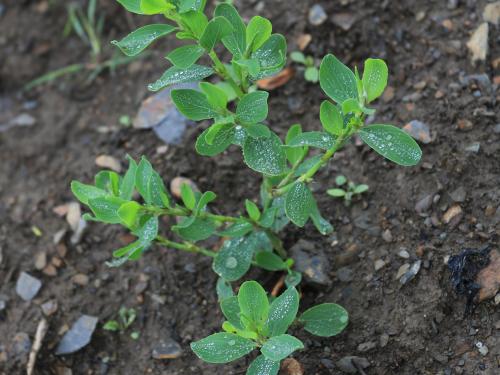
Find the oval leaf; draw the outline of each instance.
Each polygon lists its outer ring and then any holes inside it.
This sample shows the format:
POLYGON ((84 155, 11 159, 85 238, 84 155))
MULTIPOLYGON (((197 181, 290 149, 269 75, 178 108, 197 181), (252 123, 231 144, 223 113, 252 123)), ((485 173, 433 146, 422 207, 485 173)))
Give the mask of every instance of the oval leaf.
POLYGON ((268 106, 267 102, 269 95, 267 92, 261 91, 257 91, 250 93, 243 96, 238 104, 236 114, 239 121, 245 124, 255 124, 263 121, 267 118, 268 112, 268 106))
POLYGON ((320 68, 320 85, 324 92, 332 99, 338 103, 342 103, 349 98, 356 99, 358 98, 358 93, 355 75, 352 71, 334 56, 330 54, 323 59, 320 68))
POLYGON ((172 84, 199 81, 212 75, 214 72, 212 68, 198 65, 194 64, 188 68, 182 69, 176 67, 172 67, 167 70, 157 81, 147 86, 150 91, 158 91, 172 84))
POLYGON ((286 199, 285 208, 287 217, 296 225, 303 228, 314 208, 315 202, 311 192, 305 183, 299 182, 294 185, 287 194, 286 199))
POLYGON ((326 132, 321 132, 314 131, 310 132, 307 132, 300 134, 289 141, 286 146, 289 147, 300 147, 309 146, 327 150, 333 147, 336 141, 336 137, 326 132))
POLYGON ((208 363, 227 363, 235 360, 249 353, 256 348, 256 344, 252 341, 230 333, 217 333, 196 342, 191 343, 191 348, 198 357, 208 363))
POLYGON ((171 95, 172 100, 180 112, 189 119, 196 121, 200 121, 205 119, 209 119, 218 116, 208 101, 206 95, 198 91, 190 89, 180 89, 178 90, 172 90, 171 95))
POLYGON ((238 302, 241 310, 240 314, 253 323, 252 327, 246 327, 253 330, 257 327, 261 327, 268 318, 269 308, 269 302, 265 291, 260 284, 255 281, 247 281, 241 285, 238 295, 238 302))
POLYGON ((383 60, 379 59, 374 59, 370 58, 365 61, 363 76, 362 81, 364 90, 366 94, 367 101, 368 103, 379 97, 383 92, 387 86, 388 74, 388 69, 386 64, 383 60))
POLYGON ((332 303, 325 303, 313 307, 307 310, 299 317, 299 321, 305 324, 304 329, 315 335, 323 337, 330 337, 338 334, 344 330, 348 323, 348 313, 342 306, 332 303))
POLYGON ((330 133, 337 136, 341 134, 343 129, 343 119, 342 115, 339 110, 334 104, 326 100, 322 102, 320 109, 320 120, 325 130, 330 133))
POLYGON ((175 27, 167 24, 150 24, 142 27, 132 32, 120 41, 113 40, 111 43, 119 47, 124 54, 128 56, 135 56, 141 52, 157 39, 170 33, 176 29, 175 27))
POLYGON ((198 138, 195 146, 196 150, 200 155, 209 156, 214 156, 223 152, 233 143, 235 135, 235 128, 233 124, 226 124, 220 128, 212 139, 210 144, 208 143, 206 138, 208 133, 211 131, 211 128, 206 129, 198 138))
POLYGON ((176 67, 182 69, 186 69, 190 67, 199 60, 199 58, 206 52, 203 48, 198 45, 187 45, 178 48, 174 50, 167 55, 167 59, 176 67))
POLYGON ((204 47, 207 51, 211 51, 220 40, 225 37, 233 33, 233 28, 230 22, 224 17, 214 17, 208 24, 204 31, 202 36, 200 40, 200 45, 204 47))
POLYGON ((277 375, 279 371, 280 367, 280 361, 272 361, 268 359, 264 356, 260 355, 252 362, 247 370, 246 375, 277 375))
POLYGON ((379 125, 377 124, 362 128, 359 133, 361 139, 369 146, 378 153, 397 164, 404 166, 413 166, 419 163, 422 155, 422 151, 414 139, 404 131, 392 125, 379 125))
POLYGON ((286 169, 286 155, 283 149, 281 139, 275 134, 273 132, 269 138, 256 138, 248 137, 245 141, 243 148, 243 154, 245 163, 252 169, 256 171, 267 175, 274 176, 279 175, 284 173, 286 169))
POLYGON ((283 334, 287 331, 289 327, 294 321, 298 311, 299 305, 299 295, 297 291, 294 287, 289 287, 286 291, 273 301, 270 307, 268 320, 266 324, 271 337, 283 334))
POLYGON ((244 54, 246 49, 246 28, 240 16, 235 8, 231 4, 221 3, 216 7, 215 12, 215 16, 220 16, 224 17, 229 21, 233 28, 233 32, 229 35, 221 39, 225 46, 235 57, 237 59, 241 58, 244 54))
POLYGON ((256 75, 255 79, 260 79, 271 76, 278 73, 283 68, 286 63, 287 49, 286 39, 280 34, 273 34, 259 49, 252 54, 252 58, 257 59, 260 65, 260 72, 256 75))
POLYGON ((284 261, 277 255, 271 252, 265 251, 261 251, 256 254, 255 259, 257 266, 266 270, 270 271, 274 271, 285 270, 287 267, 284 261))
POLYGON ((255 246, 254 242, 248 238, 237 238, 225 241, 221 249, 215 258, 213 264, 213 270, 221 277, 228 281, 233 281, 237 280, 245 274, 250 267, 255 250, 255 246))
POLYGON ((265 342, 261 349, 263 355, 270 360, 275 361, 279 361, 285 358, 295 351, 304 348, 303 344, 300 340, 293 336, 286 334, 272 337, 267 341, 265 342))
POLYGON ((252 51, 255 51, 261 47, 270 37, 272 33, 272 26, 271 22, 267 19, 260 16, 254 16, 250 21, 247 27, 246 32, 246 43, 252 51))

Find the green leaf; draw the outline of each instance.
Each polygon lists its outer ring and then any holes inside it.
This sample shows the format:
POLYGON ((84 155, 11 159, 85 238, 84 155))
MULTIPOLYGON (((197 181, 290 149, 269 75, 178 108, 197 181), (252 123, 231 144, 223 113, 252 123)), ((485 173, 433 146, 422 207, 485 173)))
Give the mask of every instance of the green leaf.
POLYGON ((322 216, 317 206, 317 204, 316 203, 311 212, 310 217, 312 219, 313 223, 317 229, 321 234, 326 235, 332 232, 333 232, 333 226, 324 218, 322 216))
POLYGON ((198 138, 195 146, 196 150, 200 155, 209 156, 214 156, 221 153, 227 149, 233 142, 234 138, 234 124, 225 124, 216 134, 212 140, 212 144, 208 144, 206 138, 207 134, 210 132, 210 128, 206 129, 198 138))
POLYGON ((234 281, 239 279, 247 272, 250 267, 255 250, 255 240, 250 237, 244 237, 242 238, 236 238, 225 241, 221 249, 216 256, 213 263, 213 271, 228 281, 234 281))
POLYGON ((141 0, 117 0, 123 7, 130 12, 138 14, 144 14, 142 10, 141 9, 141 0))
POLYGON ((269 138, 256 138, 248 137, 243 146, 243 154, 245 163, 252 169, 258 172, 271 176, 276 176, 284 173, 286 169, 286 155, 283 149, 281 139, 275 134, 273 132, 269 138))
POLYGON ((149 15, 160 14, 168 11, 174 9, 173 5, 167 2, 167 0, 141 0, 140 3, 140 8, 143 13, 149 15))
POLYGON ((269 138, 271 134, 271 132, 267 126, 263 124, 252 124, 245 126, 245 129, 250 136, 254 138, 269 138))
POLYGON ((287 49, 286 39, 281 34, 273 34, 258 50, 253 53, 251 57, 257 59, 260 64, 260 73, 254 79, 260 79, 274 75, 278 73, 283 68, 286 63, 287 49))
POLYGON ((218 296, 219 302, 235 295, 234 294, 231 284, 222 278, 218 278, 216 285, 216 291, 218 296))
POLYGON ((297 291, 294 287, 289 287, 288 289, 273 301, 270 307, 268 319, 266 325, 269 331, 270 337, 281 335, 287 332, 288 328, 294 321, 298 311, 299 305, 299 295, 297 291))
POLYGON ((183 238, 187 240, 196 242, 204 240, 208 238, 214 234, 216 230, 215 224, 210 220, 206 219, 196 218, 193 221, 192 218, 186 218, 179 224, 171 228, 183 238), (185 225, 187 221, 189 225, 185 225))
POLYGON ((95 177, 95 186, 106 191, 110 194, 115 196, 119 196, 119 187, 121 178, 116 172, 104 170, 99 172, 95 177))
POLYGON ((254 16, 250 21, 247 26, 246 33, 246 43, 249 49, 253 52, 260 48, 271 36, 272 32, 272 26, 271 22, 267 19, 259 16, 254 16))
POLYGON ((387 85, 388 77, 388 69, 386 64, 383 60, 379 59, 374 59, 370 58, 365 61, 363 76, 362 81, 364 90, 366 94, 366 98, 368 103, 369 103, 379 97, 384 91, 387 85))
POLYGON ((183 183, 181 186, 181 197, 184 204, 189 210, 193 210, 195 206, 196 202, 196 199, 195 194, 191 187, 188 183, 183 183))
MULTIPOLYGON (((186 35, 183 36, 183 39, 199 39, 204 32, 208 24, 208 20, 205 14, 199 11, 190 11, 179 15, 181 19, 181 24, 184 25, 184 29, 189 30, 186 35)), ((177 36, 179 39, 179 32, 177 36)))
POLYGON ((199 199, 197 201, 195 206, 193 210, 193 215, 197 215, 205 209, 208 204, 216 199, 216 194, 210 191, 206 191, 208 192, 203 193, 199 199))
POLYGON ((206 96, 209 103, 213 108, 222 109, 226 109, 228 101, 228 98, 224 90, 213 84, 206 82, 200 82, 200 88, 206 96))
POLYGON ((240 308, 240 314, 253 323, 253 329, 247 327, 248 329, 255 330, 255 328, 262 327, 268 318, 269 310, 269 303, 267 295, 265 291, 260 284, 255 281, 246 281, 241 286, 238 293, 238 300, 240 308))
POLYGON ((329 337, 337 335, 344 330, 348 323, 348 313, 342 306, 332 303, 325 303, 313 307, 307 310, 299 317, 299 321, 305 324, 304 329, 315 335, 323 337, 329 337))
POLYGON ((259 222, 260 226, 264 227, 265 228, 270 228, 273 224, 275 220, 276 214, 278 210, 276 207, 268 207, 268 208, 264 210, 261 217, 259 222))
POLYGON ((101 197, 107 195, 106 191, 98 188, 92 185, 83 184, 77 181, 71 181, 71 191, 80 202, 88 206, 90 200, 101 197))
POLYGON ((290 57, 292 61, 302 64, 305 64, 306 60, 305 56, 302 52, 296 51, 294 51, 290 53, 290 57))
POLYGON ((341 186, 347 183, 347 178, 344 176, 342 175, 340 175, 335 178, 335 183, 339 186, 341 186))
POLYGON ((117 197, 111 196, 104 196, 95 198, 89 200, 89 206, 92 211, 97 219, 102 222, 112 224, 117 224, 121 223, 121 219, 118 214, 118 211, 120 207, 125 201, 117 197))
POLYGON ((115 40, 111 42, 114 45, 118 46, 123 53, 128 56, 136 56, 145 49, 153 42, 157 39, 170 33, 176 29, 175 27, 167 24, 152 24, 141 27, 129 34, 119 42, 115 40))
POLYGON ((253 230, 253 225, 245 220, 241 220, 236 222, 230 226, 230 227, 223 231, 219 233, 221 236, 230 237, 241 237, 247 234, 253 230))
POLYGON ((229 35, 221 39, 226 48, 233 54, 236 59, 240 59, 244 55, 246 48, 246 28, 241 18, 236 9, 231 5, 222 3, 216 6, 215 13, 216 17, 220 16, 224 17, 229 21, 233 28, 233 32, 229 35))
POLYGON ((413 166, 419 163, 422 155, 422 151, 414 139, 404 131, 391 125, 381 125, 377 124, 362 128, 359 133, 360 137, 364 142, 378 153, 397 164, 404 166, 413 166))
POLYGON ((279 371, 280 367, 280 361, 272 361, 268 359, 263 355, 259 355, 250 365, 247 370, 246 375, 277 375, 279 371))
POLYGON ((235 360, 249 353, 256 348, 256 344, 252 341, 230 333, 217 333, 196 342, 191 343, 191 348, 198 357, 208 363, 227 363, 235 360))
MULTIPOLYGON (((307 147, 301 148, 292 148, 286 147, 285 150, 287 158, 291 165, 294 165, 302 159, 307 151, 307 147)), ((301 134, 302 134, 302 129, 300 124, 293 124, 289 129, 286 136, 285 141, 285 145, 289 145, 290 141, 301 134)))
POLYGON ((213 118, 217 116, 217 114, 208 101, 206 95, 198 91, 190 89, 180 89, 176 90, 172 90, 171 95, 172 100, 180 112, 189 119, 196 121, 213 118))
POLYGON ((256 263, 259 267, 269 271, 278 271, 287 269, 285 262, 277 255, 271 252, 267 251, 260 251, 256 253, 255 260, 256 263))
POLYGON ((253 202, 247 199, 245 202, 246 210, 251 220, 252 219, 253 221, 257 221, 260 219, 261 213, 257 205, 253 202))
POLYGON ((150 177, 148 186, 149 196, 152 204, 158 207, 170 207, 170 199, 163 180, 156 171, 153 171, 151 177, 150 177))
POLYGON ((302 275, 300 272, 294 271, 292 271, 286 276, 285 281, 285 285, 289 288, 298 286, 301 283, 302 279, 302 275))
POLYGON ((191 11, 203 11, 206 3, 206 0, 178 0, 177 4, 178 8, 178 12, 181 14, 184 13, 191 11))
POLYGON ((242 69, 250 74, 250 76, 255 77, 259 74, 260 70, 260 65, 258 60, 254 58, 250 58, 252 59, 245 59, 233 60, 232 63, 237 65, 239 69, 242 69))
POLYGON ((315 67, 309 67, 305 69, 304 77, 306 80, 307 81, 314 83, 318 82, 319 78, 319 70, 315 67))
POLYGON ((300 134, 289 141, 286 146, 289 147, 301 147, 308 146, 318 148, 325 150, 331 149, 334 145, 337 137, 325 132, 311 131, 313 132, 307 132, 300 134))
POLYGON ((114 320, 109 320, 111 321, 106 322, 103 327, 104 330, 113 331, 118 331, 120 330, 120 326, 118 322, 114 320))
POLYGON ((334 197, 344 197, 346 193, 347 192, 342 189, 336 188, 332 189, 327 190, 327 194, 334 197))
POLYGON ((268 106, 267 102, 269 95, 267 92, 261 91, 257 91, 250 93, 243 96, 238 104, 236 113, 237 115, 237 120, 245 124, 253 124, 258 123, 263 121, 267 118, 268 112, 268 106))
POLYGON ((360 184, 355 187, 354 192, 356 194, 360 194, 364 192, 368 191, 369 187, 368 185, 364 184, 360 184))
POLYGON ((187 45, 175 49, 167 55, 167 59, 176 67, 182 69, 186 69, 190 67, 199 60, 199 58, 206 52, 203 48, 198 45, 187 45))
POLYGON ((357 99, 346 99, 342 104, 342 113, 346 115, 350 113, 357 114, 362 113, 363 111, 357 99))
POLYGON ((329 54, 322 61, 320 69, 320 83, 321 87, 326 94, 337 103, 342 103, 348 99, 357 99, 358 97, 356 81, 354 73, 334 56, 329 54))
POLYGON ((120 193, 120 198, 126 200, 130 200, 132 197, 134 192, 137 169, 137 163, 132 158, 128 156, 129 163, 129 167, 123 178, 119 189, 120 193))
POLYGON ((304 348, 303 344, 300 340, 293 336, 286 334, 281 335, 272 337, 267 341, 264 344, 261 349, 261 353, 268 359, 274 361, 279 361, 285 358, 295 351, 304 348))
POLYGON ((154 241, 158 234, 159 220, 157 216, 149 217, 139 229, 133 232, 137 236, 138 236, 140 240, 143 245, 147 246, 153 241, 154 241))
POLYGON ((339 110, 334 104, 326 100, 322 102, 320 109, 320 119, 324 129, 329 133, 338 136, 342 133, 344 121, 342 115, 339 110))
POLYGON ((223 299, 220 303, 221 309, 226 319, 236 328, 241 330, 244 329, 243 325, 241 324, 240 317, 240 306, 238 301, 238 297, 234 295, 223 299))
POLYGON ((208 24, 200 40, 200 45, 206 49, 207 51, 211 51, 219 41, 223 38, 233 33, 233 27, 229 21, 224 17, 219 16, 212 19, 208 24))
POLYGON ((142 207, 141 205, 134 201, 130 201, 121 205, 118 211, 118 215, 123 223, 129 228, 134 227, 138 218, 138 214, 142 207))
POLYGON ((285 208, 287 217, 296 225, 300 227, 303 227, 307 221, 314 207, 315 201, 311 192, 305 183, 299 182, 294 185, 287 194, 285 208))
POLYGON ((202 80, 212 75, 214 72, 212 68, 194 64, 187 69, 181 69, 176 67, 172 67, 167 70, 157 81, 147 86, 150 91, 158 91, 170 85, 177 83, 193 82, 202 80))
POLYGON ((137 189, 139 193, 143 198, 146 203, 151 203, 151 197, 149 187, 149 182, 153 173, 153 169, 151 163, 144 157, 142 157, 140 162, 137 168, 135 183, 137 189))

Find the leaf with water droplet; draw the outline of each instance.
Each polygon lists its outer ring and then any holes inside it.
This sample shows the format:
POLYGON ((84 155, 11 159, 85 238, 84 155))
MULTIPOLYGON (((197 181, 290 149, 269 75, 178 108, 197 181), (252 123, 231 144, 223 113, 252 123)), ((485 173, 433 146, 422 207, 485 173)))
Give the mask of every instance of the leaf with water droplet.
POLYGON ((118 216, 118 211, 122 204, 126 202, 120 198, 112 196, 102 196, 89 200, 89 206, 92 211, 97 219, 102 222, 112 224, 118 224, 122 221, 119 215, 118 216))
POLYGON ((183 238, 190 241, 200 241, 204 240, 208 238, 214 234, 216 230, 216 226, 213 221, 207 219, 203 219, 198 217, 193 220, 192 218, 186 218, 177 225, 172 227, 172 230, 179 234, 183 238), (183 225, 184 220, 185 221, 189 222, 189 225, 183 225))
POLYGON ((150 24, 152 25, 147 25, 140 28, 127 35, 126 37, 119 41, 114 40, 111 43, 119 47, 124 54, 128 56, 135 56, 141 52, 157 39, 170 33, 176 29, 175 27, 167 24, 150 24))
POLYGON ((71 181, 71 189, 74 196, 81 202, 86 205, 88 205, 90 200, 107 195, 106 191, 102 189, 96 187, 92 185, 83 184, 78 181, 71 181))
POLYGON ((141 9, 141 0, 117 0, 123 7, 130 12, 137 14, 144 14, 142 10, 141 9))
POLYGON ((252 169, 256 171, 267 175, 274 176, 282 174, 286 171, 286 155, 283 149, 281 140, 276 134, 272 133, 269 138, 257 138, 247 137, 243 146, 243 154, 246 164, 252 169))
POLYGON ((273 301, 270 307, 268 319, 266 325, 271 337, 283 334, 287 331, 289 326, 293 323, 297 314, 299 306, 299 296, 297 291, 294 287, 290 287, 282 294, 273 301))
POLYGON ((241 285, 238 295, 238 300, 242 315, 246 317, 251 324, 251 327, 245 327, 248 329, 254 329, 257 327, 262 327, 267 319, 269 311, 269 302, 265 291, 260 284, 255 281, 247 281, 241 285))
POLYGON ((210 21, 205 29, 203 34, 200 39, 200 45, 204 47, 207 51, 211 51, 220 40, 225 37, 230 35, 233 31, 233 27, 229 21, 225 17, 217 16, 210 21))
POLYGON ((348 323, 348 313, 342 306, 332 303, 327 303, 323 304, 317 305, 307 310, 299 317, 299 321, 304 324, 304 329, 315 335, 323 337, 329 337, 337 335, 344 330, 348 323))
POLYGON ((260 355, 252 362, 247 370, 246 375, 277 375, 279 371, 280 367, 280 361, 272 361, 268 359, 264 356, 260 355))
POLYGON ((211 363, 227 363, 235 360, 249 353, 256 348, 256 344, 252 341, 231 333, 216 333, 201 340, 191 343, 191 348, 197 356, 206 362, 211 363))
POLYGON ((255 124, 263 121, 267 118, 268 112, 268 106, 267 102, 269 95, 266 91, 256 91, 245 95, 242 97, 238 104, 236 113, 237 115, 237 120, 244 124, 255 124))
POLYGON ((269 271, 276 271, 288 269, 285 263, 278 255, 268 251, 258 251, 255 257, 255 262, 259 267, 269 271))
POLYGON ((322 102, 320 109, 320 120, 322 124, 324 129, 331 134, 339 136, 342 132, 343 128, 344 120, 341 113, 336 105, 327 100, 322 102))
POLYGON ((358 99, 358 94, 356 80, 354 73, 346 66, 341 62, 332 54, 328 54, 323 60, 320 67, 320 86, 327 95, 337 103, 342 103, 348 99, 358 99))
POLYGON ((386 64, 383 60, 379 59, 374 59, 370 58, 365 61, 362 81, 364 90, 366 94, 367 102, 369 103, 380 96, 384 91, 387 85, 388 75, 388 69, 386 64))
POLYGON ((205 52, 203 48, 198 45, 187 45, 178 48, 170 52, 166 57, 175 67, 182 69, 186 69, 190 67, 200 59, 205 52))
POLYGON ((232 325, 238 329, 244 329, 240 319, 240 308, 237 296, 232 296, 224 299, 220 302, 221 309, 223 313, 226 318, 232 325))
POLYGON ((312 218, 313 223, 318 231, 322 234, 324 235, 328 234, 332 232, 334 228, 333 227, 321 214, 317 206, 317 204, 316 203, 311 211, 310 216, 311 220, 312 218))
POLYGON ((222 278, 218 278, 216 286, 216 289, 219 301, 221 301, 227 298, 234 296, 234 293, 231 284, 222 278))
POLYGON ((225 17, 229 21, 233 28, 233 32, 229 35, 222 38, 222 41, 224 45, 234 56, 237 59, 241 58, 244 54, 246 49, 246 27, 236 9, 230 4, 224 3, 220 3, 215 10, 215 16, 220 16, 225 17))
POLYGON ((285 208, 287 217, 296 225, 300 227, 304 226, 312 212, 315 204, 315 200, 310 190, 305 183, 299 182, 300 183, 295 183, 286 196, 285 208))
POLYGON ((397 164, 404 166, 413 166, 419 163, 422 155, 422 151, 414 139, 404 131, 392 125, 383 125, 377 124, 362 128, 359 133, 360 138, 369 146, 374 150, 381 155, 397 164))
POLYGON ((251 264, 255 249, 255 240, 250 237, 244 237, 242 238, 236 238, 226 241, 215 258, 213 264, 213 270, 220 276, 229 281, 233 281, 237 280, 247 272, 251 264))
POLYGON ((296 136, 287 143, 286 147, 302 147, 307 146, 319 148, 325 150, 332 148, 335 143, 337 137, 325 132, 311 131, 313 132, 305 132, 296 136))
POLYGON ((260 48, 253 53, 251 57, 258 60, 260 65, 260 72, 254 77, 256 80, 275 75, 275 74, 279 73, 286 63, 287 49, 286 39, 280 34, 273 34, 260 48))
POLYGON ((180 89, 176 90, 172 90, 171 95, 172 100, 180 112, 189 119, 196 121, 213 118, 218 115, 214 108, 210 104, 205 94, 195 90, 189 89, 180 89))
POLYGON ((211 127, 202 132, 200 136, 197 139, 195 147, 197 152, 201 155, 206 156, 214 156, 221 153, 227 149, 234 141, 235 137, 235 128, 233 124, 223 124, 218 130, 211 140, 211 145, 207 141, 207 134, 211 131, 211 127))
POLYGON ((176 67, 172 67, 165 71, 163 75, 155 82, 147 86, 150 91, 158 91, 170 85, 177 83, 193 82, 202 80, 212 75, 214 72, 212 68, 195 64, 185 69, 181 69, 176 67))
POLYGON ((286 334, 276 336, 272 337, 267 341, 264 344, 261 349, 261 353, 267 358, 273 361, 279 361, 285 358, 295 351, 304 348, 303 344, 300 340, 293 336, 286 334))

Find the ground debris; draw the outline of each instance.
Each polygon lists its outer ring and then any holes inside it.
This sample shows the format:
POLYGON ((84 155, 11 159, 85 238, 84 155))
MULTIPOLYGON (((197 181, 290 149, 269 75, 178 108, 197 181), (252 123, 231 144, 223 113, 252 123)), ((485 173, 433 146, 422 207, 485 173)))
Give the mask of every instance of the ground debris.
POLYGON ((489 23, 485 22, 480 25, 472 35, 470 39, 467 43, 467 46, 471 52, 472 56, 471 59, 473 63, 478 60, 485 61, 488 53, 488 31, 489 29, 488 24, 489 23))
POLYGON ((36 278, 25 272, 22 272, 19 277, 16 284, 16 292, 23 300, 28 301, 32 300, 36 295, 40 289, 42 285, 41 281, 36 278))
POLYGON ((96 327, 98 321, 97 317, 82 315, 73 325, 69 331, 65 333, 65 334, 59 343, 56 350, 56 355, 60 355, 69 354, 77 351, 86 346, 90 341, 93 333, 96 327))

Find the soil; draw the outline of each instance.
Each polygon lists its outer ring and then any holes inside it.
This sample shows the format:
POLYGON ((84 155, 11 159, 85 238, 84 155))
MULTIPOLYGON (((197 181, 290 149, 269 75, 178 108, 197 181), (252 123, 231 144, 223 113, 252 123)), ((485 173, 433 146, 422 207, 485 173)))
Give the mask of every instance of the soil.
MULTIPOLYGON (((500 215, 500 148, 498 96, 493 60, 500 58, 499 29, 490 24, 490 51, 486 61, 473 65, 465 45, 472 32, 480 25, 486 0, 426 1, 319 1, 330 17, 322 26, 311 26, 306 19, 313 1, 235 1, 247 19, 259 12, 273 21, 275 30, 287 36, 291 50, 296 49, 294 40, 303 33, 311 33, 312 41, 305 52, 318 58, 332 52, 349 65, 361 67, 365 57, 386 58, 391 72, 389 84, 394 95, 378 102, 375 121, 400 125, 416 119, 429 125, 433 141, 423 146, 423 160, 417 168, 398 168, 355 141, 338 154, 333 162, 318 175, 314 185, 323 214, 335 225, 335 233, 323 238, 310 224, 302 229, 287 228, 282 235, 288 248, 302 238, 326 256, 326 266, 333 283, 329 286, 303 285, 302 308, 325 301, 341 303, 350 313, 350 324, 344 333, 331 339, 319 339, 298 330, 308 349, 294 354, 308 374, 340 374, 335 364, 343 356, 356 355, 370 360, 365 374, 500 374, 500 312, 492 300, 481 303, 469 317, 464 318, 465 299, 454 294, 445 260, 465 248, 498 247, 500 215), (324 193, 339 174, 370 186, 368 193, 348 207, 324 193), (423 265, 415 278, 403 286, 395 277, 400 265, 421 260, 423 265), (356 20, 347 32, 334 23, 332 16, 341 13, 356 20), (433 200, 425 215, 418 214, 414 205, 429 194, 433 200), (484 83, 464 82, 463 76, 485 73, 490 79, 484 83), (460 213, 447 224, 442 220, 445 211, 458 204, 460 213), (481 341, 490 351, 484 357, 475 347, 481 341), (478 152, 467 150, 475 141, 481 145, 478 152), (465 198, 453 194, 459 187, 465 191, 465 198), (406 248, 410 260, 397 255, 406 248), (383 268, 375 270, 377 260, 384 260, 383 268)), ((41 74, 74 63, 88 61, 89 49, 76 36, 63 37, 66 13, 63 1, 0 0, 0 124, 24 112, 37 119, 32 127, 18 127, 0 133, 0 261, 0 297, 7 305, 0 313, 0 374, 25 374, 25 358, 4 357, 19 332, 27 333, 33 341, 38 322, 43 316, 40 305, 48 300, 57 299, 58 311, 48 318, 50 327, 37 360, 37 374, 94 374, 244 374, 250 357, 222 367, 203 363, 189 350, 189 343, 219 330, 222 319, 214 289, 216 279, 208 259, 155 247, 137 262, 112 270, 103 263, 127 238, 126 232, 117 226, 91 224, 78 245, 71 244, 68 233, 61 244, 54 245, 53 235, 68 224, 53 212, 54 207, 74 200, 69 189, 70 180, 90 181, 98 169, 94 159, 103 153, 123 160, 127 153, 136 158, 146 154, 167 182, 176 176, 185 176, 222 197, 214 206, 219 213, 236 214, 243 209, 241 199, 258 197, 258 176, 244 168, 239 151, 233 150, 212 159, 196 156, 192 144, 206 124, 188 129, 183 145, 169 146, 166 153, 156 152, 162 142, 150 131, 141 131, 119 125, 120 115, 134 116, 142 100, 149 96, 145 85, 158 77, 168 65, 162 58, 174 45, 171 37, 156 45, 152 56, 100 76, 89 86, 78 75, 21 94, 22 85, 41 74), (89 345, 73 355, 54 356, 55 348, 62 334, 82 313, 99 317, 100 323, 89 345), (141 334, 136 342, 127 335, 104 331, 101 324, 115 316, 121 306, 135 307, 138 317, 132 328, 141 334), (23 302, 15 293, 16 279, 23 270, 43 281, 42 289, 32 302, 23 302), (178 359, 156 360, 150 355, 156 346, 170 338, 182 346, 182 354, 178 359), (48 261, 58 265, 52 277, 34 268, 37 253, 46 252, 48 261), (71 281, 75 274, 86 274, 90 282, 82 286, 71 281), (42 232, 35 236, 34 226, 42 232)), ((289 125, 300 121, 307 130, 319 129, 318 112, 324 94, 297 74, 288 84, 271 92, 269 124, 282 135, 289 125)), ((129 15, 113 2, 104 2, 99 11, 106 15, 104 31, 104 54, 109 57, 113 49, 106 43, 151 20, 129 15)), ((250 275, 270 290, 280 276, 253 269, 250 275)))

